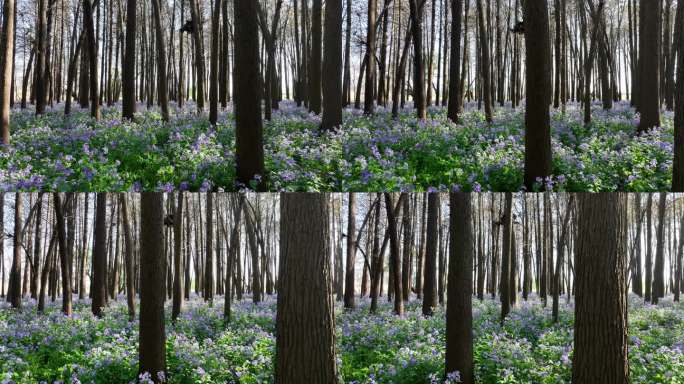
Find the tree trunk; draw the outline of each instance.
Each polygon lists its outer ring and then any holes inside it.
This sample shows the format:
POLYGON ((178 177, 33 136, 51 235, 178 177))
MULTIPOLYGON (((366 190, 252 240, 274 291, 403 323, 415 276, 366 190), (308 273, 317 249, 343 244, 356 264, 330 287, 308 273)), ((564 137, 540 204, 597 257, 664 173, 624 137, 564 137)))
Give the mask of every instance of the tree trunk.
POLYGON ((213 193, 206 193, 206 229, 205 227, 206 234, 205 240, 206 242, 205 247, 204 276, 204 286, 203 293, 205 302, 210 302, 209 306, 213 305, 214 287, 214 275, 213 270, 214 266, 213 253, 213 218, 214 214, 213 201, 213 193))
POLYGON ((105 305, 106 296, 105 283, 106 278, 107 242, 106 216, 107 214, 107 193, 97 193, 97 201, 96 206, 94 236, 92 256, 93 257, 91 294, 92 298, 92 311, 95 316, 102 317, 102 309, 105 305))
POLYGON ((682 286, 682 266, 684 254, 684 214, 681 215, 680 222, 680 228, 679 239, 676 257, 676 264, 674 282, 674 301, 679 303, 682 286))
POLYGON ((12 53, 14 50, 14 36, 15 22, 14 18, 15 10, 15 0, 4 0, 3 12, 2 35, 0 38, 0 52, 4 52, 0 58, 0 142, 4 145, 9 145, 10 141, 10 134, 9 130, 10 124, 10 102, 12 98, 12 85, 13 81, 14 65, 12 53))
POLYGON ((344 308, 351 309, 355 308, 355 266, 357 241, 355 235, 356 227, 355 223, 356 211, 356 198, 354 193, 349 193, 348 198, 347 249, 345 274, 345 287, 344 308))
POLYGON ((450 0, 452 5, 452 23, 450 39, 451 39, 450 46, 451 46, 449 70, 449 92, 447 116, 454 123, 458 122, 462 107, 459 95, 461 94, 460 85, 460 70, 461 60, 460 56, 461 24, 463 0, 450 0))
POLYGON ((474 384, 473 339, 472 324, 473 320, 472 307, 472 273, 474 252, 473 247, 472 213, 471 194, 450 194, 450 223, 449 228, 451 240, 449 247, 449 264, 447 294, 446 346, 445 367, 447 379, 455 372, 459 372, 461 383, 466 384, 474 384))
POLYGON ((330 283, 328 198, 327 194, 282 194, 281 199, 281 226, 280 253, 281 257, 279 270, 280 282, 277 308, 275 384, 286 384, 300 382, 330 384, 337 384, 339 380, 335 354, 335 339, 334 310, 330 283))
POLYGON ((639 110, 641 117, 638 132, 643 133, 655 127, 659 127, 661 123, 660 118, 660 60, 661 56, 660 45, 662 37, 661 32, 661 20, 662 0, 640 0, 639 12, 640 18, 639 77, 639 110))
POLYGON ((252 281, 251 285, 254 304, 261 302, 262 284, 260 269, 259 254, 256 236, 256 232, 254 220, 252 213, 249 212, 248 204, 244 202, 243 206, 246 222, 246 230, 248 237, 252 265, 252 281))
MULTIPOLYGON (((204 105, 205 97, 204 93, 205 85, 205 75, 206 69, 204 53, 203 24, 201 20, 201 11, 197 2, 199 0, 189 0, 190 3, 191 17, 193 28, 192 33, 195 51, 196 71, 197 71, 196 82, 197 103, 198 113, 201 113, 204 109, 204 105)), ((235 15, 236 25, 241 21, 236 11, 235 15)), ((239 1, 235 1, 237 9, 239 1)), ((253 38, 257 39, 256 31, 253 38)), ((236 40, 239 44, 239 39, 236 35, 236 40)), ((258 49, 258 43, 254 48, 258 49)), ((252 83, 253 86, 258 83, 252 83)), ((257 61, 252 62, 256 63, 257 61)))
MULTIPOLYGON (((393 286, 387 290, 389 291, 394 290, 394 313, 399 316, 403 315, 404 311, 402 288, 401 268, 401 264, 396 218, 393 209, 394 205, 390 194, 385 192, 385 198, 386 212, 388 220, 388 226, 390 246, 390 254, 393 277, 392 275, 393 286)), ((406 199, 408 195, 404 195, 400 198, 406 199)), ((409 212, 403 212, 404 216, 409 212)))
POLYGON ((412 218, 411 204, 408 197, 403 202, 403 207, 402 224, 403 228, 402 265, 402 297, 405 302, 409 302, 411 287, 411 278, 410 274, 414 233, 411 217, 412 218))
POLYGON ((38 5, 36 23, 36 29, 37 33, 35 42, 37 54, 36 66, 34 76, 35 81, 36 109, 36 115, 40 115, 45 113, 45 109, 47 94, 47 88, 46 79, 44 75, 47 63, 48 26, 47 13, 47 0, 38 0, 38 5))
POLYGON ((179 191, 176 209, 174 213, 174 272, 172 312, 172 320, 175 322, 180 314, 183 306, 183 290, 184 278, 183 274, 184 268, 184 264, 182 254, 182 234, 183 212, 183 193, 179 191))
MULTIPOLYGON (((310 23, 311 25, 311 52, 309 70, 309 107, 310 111, 316 114, 320 114, 321 110, 321 54, 322 35, 321 26, 322 0, 313 0, 310 23)), ((330 6, 326 0, 326 7, 330 6)), ((337 37, 341 38, 341 33, 337 37)), ((326 30, 326 34, 330 32, 326 30)))
POLYGON ((640 297, 643 296, 642 258, 642 247, 641 238, 643 218, 641 203, 641 194, 634 194, 635 208, 635 212, 637 216, 635 239, 635 244, 634 248, 635 252, 633 267, 632 292, 640 297))
POLYGON ((122 69, 122 116, 126 119, 132 120, 136 111, 135 82, 136 48, 137 0, 127 0, 126 27, 126 39, 125 52, 122 69))
POLYGON ((10 282, 9 287, 8 300, 11 304, 12 308, 21 309, 22 305, 21 298, 21 255, 22 233, 22 213, 23 197, 21 193, 16 193, 15 196, 14 234, 13 239, 13 259, 10 276, 10 282))
POLYGON ((384 256, 381 252, 379 243, 381 214, 380 205, 381 197, 378 193, 378 203, 374 208, 375 210, 373 218, 374 222, 372 250, 370 264, 370 280, 371 284, 370 291, 371 302, 370 309, 371 314, 377 312, 377 304, 380 291, 380 280, 382 271, 384 266, 383 257, 384 256))
POLYGON ((676 58, 677 64, 677 79, 675 87, 675 102, 674 125, 675 136, 674 143, 673 178, 672 187, 672 192, 684 192, 684 80, 684 48, 684 2, 678 0, 677 7, 676 37, 674 44, 677 54, 676 58))
MULTIPOLYGON (((62 279, 62 293, 63 297, 62 312, 67 316, 71 316, 72 312, 72 283, 70 271, 68 265, 66 233, 66 229, 62 201, 59 193, 54 193, 54 202, 56 221, 56 227, 59 246, 60 263, 62 279)), ((36 220, 41 220, 43 219, 37 216, 36 220)), ((70 204, 68 197, 66 204, 70 204)))
POLYGON ((243 186, 262 190, 266 189, 263 142, 260 87, 254 85, 259 83, 260 75, 259 66, 254 64, 259 62, 259 45, 256 2, 252 0, 234 0, 235 33, 235 81, 234 85, 236 125, 236 155, 237 181, 243 186))
MULTIPOLYGON (((155 35, 156 39, 157 83, 158 98, 162 114, 162 119, 167 122, 169 121, 168 79, 167 74, 165 40, 161 17, 162 7, 161 0, 152 0, 154 15, 155 35)), ((221 1, 216 0, 218 4, 221 1)))
POLYGON ((509 192, 505 194, 505 209, 504 214, 501 219, 501 224, 503 227, 503 238, 501 258, 502 258, 501 267, 501 275, 500 282, 501 286, 500 290, 501 306, 501 322, 503 323, 510 311, 510 300, 511 292, 510 281, 512 258, 511 252, 512 232, 512 193, 509 192))
POLYGON ((124 240, 124 251, 126 282, 126 292, 129 322, 135 320, 135 295, 136 295, 134 282, 136 277, 134 265, 133 242, 129 220, 128 205, 125 194, 120 194, 119 196, 122 212, 121 217, 123 222, 124 240))
POLYGON ((327 0, 325 14, 325 42, 323 68, 323 72, 326 76, 323 82, 323 116, 321 129, 325 130, 331 130, 337 128, 341 128, 342 122, 342 74, 341 70, 342 66, 342 4, 341 0, 327 0))
POLYGON ((366 45, 366 55, 365 60, 367 60, 365 83, 364 104, 364 113, 371 116, 374 112, 374 92, 376 77, 376 29, 377 7, 377 0, 368 0, 368 11, 366 45))
POLYGON ((210 68, 210 111, 209 120, 212 125, 216 125, 218 117, 218 109, 219 97, 218 93, 219 55, 219 29, 222 1, 229 1, 227 0, 214 0, 214 8, 212 14, 212 22, 211 27, 212 31, 210 68))
POLYGON ((665 293, 665 279, 664 275, 665 261, 664 249, 665 245, 665 235, 664 231, 665 223, 665 213, 667 194, 661 191, 658 208, 658 215, 657 240, 654 270, 653 277, 652 300, 653 304, 657 304, 660 298, 664 297, 665 293))
POLYGON ((93 18, 93 5, 90 0, 84 0, 84 27, 87 38, 88 48, 89 70, 89 81, 91 104, 91 116, 96 120, 100 120, 99 92, 98 89, 98 74, 97 51, 97 43, 93 18))
POLYGON ((343 81, 343 106, 348 106, 351 101, 351 48, 352 26, 352 17, 349 16, 352 14, 352 0, 347 0, 346 25, 345 50, 345 57, 343 81))
POLYGON ((412 29, 412 35, 414 52, 413 56, 414 60, 413 65, 414 75, 413 94, 413 98, 416 110, 417 118, 424 121, 427 117, 427 110, 425 92, 425 67, 423 51, 423 45, 422 22, 424 6, 426 0, 409 0, 412 29))
POLYGON ((588 383, 623 384, 629 383, 628 346, 627 334, 626 227, 627 223, 626 206, 626 196, 618 193, 610 194, 589 194, 579 195, 578 206, 578 227, 579 231, 576 258, 576 294, 572 380, 573 384, 588 383))
POLYGON ((647 236, 645 268, 645 294, 644 298, 647 303, 652 302, 652 279, 653 275, 652 244, 652 204, 653 196, 650 192, 648 195, 647 212, 646 210, 647 218, 647 236))
POLYGON ((525 144, 525 168, 524 183, 528 191, 533 191, 541 178, 541 187, 544 188, 544 181, 552 172, 551 140, 549 106, 550 72, 551 74, 550 55, 548 7, 546 0, 526 0, 524 4, 525 38, 527 55, 526 60, 526 81, 525 144))
POLYGON ((438 247, 438 229, 440 224, 438 221, 440 206, 440 195, 437 193, 428 193, 427 231, 424 285, 423 294, 422 312, 424 316, 433 316, 434 310, 438 305, 436 272, 438 247))
POLYGON ((483 84, 482 87, 486 120, 488 123, 492 123, 492 90, 490 65, 490 52, 488 46, 488 32, 485 24, 482 0, 477 0, 478 14, 478 20, 480 44, 481 48, 481 71, 483 84))
POLYGON ((164 196, 160 193, 146 193, 141 195, 140 210, 140 271, 141 275, 140 286, 140 323, 139 346, 139 374, 149 373, 152 381, 156 383, 165 382, 166 361, 164 313, 165 289, 165 270, 163 220, 164 211, 163 202, 164 196))
POLYGON ((230 303, 232 292, 231 282, 233 279, 233 264, 239 264, 240 242, 242 207, 244 203, 245 195, 241 193, 234 207, 234 226, 231 235, 231 240, 229 254, 226 271, 226 290, 224 298, 224 322, 226 323, 230 322, 231 316, 231 308, 230 303))
POLYGON ((552 315, 554 323, 558 323, 559 309, 559 297, 561 289, 561 274, 564 261, 564 257, 565 243, 567 238, 569 218, 570 218, 573 207, 574 195, 570 195, 565 212, 561 234, 556 248, 557 252, 557 257, 554 274, 553 283, 553 294, 552 315))

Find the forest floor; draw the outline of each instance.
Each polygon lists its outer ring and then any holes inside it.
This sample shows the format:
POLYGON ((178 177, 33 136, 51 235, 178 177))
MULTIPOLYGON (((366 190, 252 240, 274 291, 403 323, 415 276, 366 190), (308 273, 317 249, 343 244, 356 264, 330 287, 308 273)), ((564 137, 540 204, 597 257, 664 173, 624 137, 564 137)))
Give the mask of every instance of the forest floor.
MULTIPOLYGON (((59 301, 49 305, 46 315, 36 315, 34 301, 28 301, 23 312, 17 313, 0 303, 0 380, 4 383, 68 382, 73 383, 127 383, 137 378, 138 322, 128 322, 124 296, 109 306, 101 320, 90 314, 89 300, 76 302, 74 316, 67 318, 61 315, 59 301)), ((276 300, 274 296, 257 305, 252 304, 248 297, 233 304, 234 320, 226 327, 222 324, 223 297, 216 297, 216 304, 211 308, 194 294, 176 325, 166 324, 168 377, 170 383, 272 383, 276 300)), ((441 307, 433 318, 423 318, 418 300, 411 300, 403 317, 393 316, 390 302, 383 296, 377 315, 368 314, 369 299, 361 299, 357 311, 345 312, 338 301, 336 308, 336 321, 339 367, 346 383, 380 383, 417 384, 442 383, 441 376, 444 368, 445 312, 441 307)), ((552 324, 550 308, 543 308, 536 296, 516 307, 502 327, 499 322, 499 302, 488 298, 483 301, 474 300, 474 345, 477 382, 486 384, 505 383, 569 383, 571 378, 573 306, 562 299, 559 324, 552 324)), ((659 306, 645 305, 640 298, 633 295, 630 299, 629 357, 632 381, 636 383, 678 383, 684 381, 684 306, 666 297, 659 306)), ((166 311, 168 320, 171 304, 166 311)))
MULTIPOLYGON (((321 119, 290 102, 282 102, 272 121, 265 123, 264 134, 267 177, 271 191, 400 191, 460 190, 467 191, 518 191, 523 189, 524 131, 524 108, 495 108, 494 124, 488 125, 476 104, 469 103, 460 125, 447 121, 444 108, 431 107, 428 121, 419 122, 410 108, 403 109, 397 122, 392 120, 390 112, 380 106, 374 116, 367 117, 357 110, 345 110, 343 128, 336 133, 321 133, 318 129, 321 119)), ((12 111, 12 145, 0 153, 0 190, 120 191, 223 190, 228 191, 250 187, 235 185, 234 122, 231 106, 222 113, 215 128, 210 127, 205 116, 196 116, 193 105, 189 103, 182 111, 177 111, 169 124, 162 124, 158 111, 140 106, 136 123, 121 122, 120 106, 104 107, 101 122, 91 121, 86 110, 77 110, 66 120, 59 105, 38 119, 31 109, 12 111)), ((555 191, 654 191, 670 189, 673 152, 673 113, 664 112, 663 126, 641 136, 636 136, 639 117, 627 102, 620 102, 610 111, 603 111, 598 103, 593 110, 594 123, 585 128, 578 103, 568 104, 566 112, 552 111, 553 178, 539 181, 555 191)))

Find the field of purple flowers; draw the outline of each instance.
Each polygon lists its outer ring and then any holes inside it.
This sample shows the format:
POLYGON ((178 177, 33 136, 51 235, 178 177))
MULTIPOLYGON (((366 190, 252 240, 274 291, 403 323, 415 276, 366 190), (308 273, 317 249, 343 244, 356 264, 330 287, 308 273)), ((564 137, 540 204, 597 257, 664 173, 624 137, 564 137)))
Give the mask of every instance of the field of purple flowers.
MULTIPOLYGON (((416 120, 411 109, 403 110, 398 121, 392 120, 389 111, 380 108, 375 116, 367 117, 357 110, 345 110, 344 126, 338 133, 319 133, 320 118, 289 102, 283 102, 271 121, 265 124, 265 152, 270 190, 323 191, 368 191, 389 190, 416 191, 439 190, 490 191, 517 191, 523 189, 524 109, 497 108, 493 125, 488 125, 475 105, 468 105, 462 123, 457 125, 448 122, 443 108, 432 108, 427 123, 416 120)), ((58 107, 37 119, 31 110, 13 110, 12 145, 0 151, 0 190, 120 191, 135 190, 234 190, 244 188, 234 183, 234 122, 231 108, 223 112, 216 127, 210 127, 206 117, 194 114, 194 106, 190 105, 181 111, 177 111, 169 124, 163 124, 157 111, 142 108, 135 123, 121 122, 119 106, 104 108, 101 122, 93 122, 84 111, 76 111, 66 120, 58 107)), ((670 189, 673 152, 673 114, 665 112, 662 127, 640 137, 635 136, 639 116, 624 102, 605 112, 597 104, 593 111, 594 121, 588 128, 584 126, 578 105, 569 105, 565 113, 557 111, 552 114, 553 177, 539 182, 557 191, 654 191, 670 189)))
MULTIPOLYGON (((36 314, 35 303, 28 302, 23 312, 17 313, 0 303, 0 382, 5 383, 124 383, 136 380, 138 324, 127 320, 125 298, 110 304, 103 319, 92 317, 88 301, 77 302, 74 315, 68 319, 60 313, 59 303, 52 304, 45 315, 36 314)), ((176 325, 167 324, 167 350, 168 378, 170 383, 272 383, 272 361, 275 348, 275 296, 255 306, 248 298, 234 304, 234 321, 225 328, 222 320, 223 306, 208 307, 199 297, 192 297, 176 325)), ((336 310, 338 361, 345 383, 443 383, 445 315, 442 307, 433 318, 423 318, 418 301, 411 301, 404 317, 393 316, 390 304, 382 304, 378 314, 369 315, 367 300, 362 300, 357 311, 345 312, 339 304, 336 310)), ((562 303, 559 324, 552 324, 550 309, 543 308, 538 298, 520 303, 503 326, 498 323, 499 307, 497 300, 474 301, 475 366, 478 383, 570 383, 571 371, 573 303, 562 303)), ((634 383, 677 383, 684 381, 684 306, 667 298, 657 306, 645 305, 638 297, 630 297, 630 363, 632 379, 634 383)), ((459 382, 453 376, 449 383, 459 382)))

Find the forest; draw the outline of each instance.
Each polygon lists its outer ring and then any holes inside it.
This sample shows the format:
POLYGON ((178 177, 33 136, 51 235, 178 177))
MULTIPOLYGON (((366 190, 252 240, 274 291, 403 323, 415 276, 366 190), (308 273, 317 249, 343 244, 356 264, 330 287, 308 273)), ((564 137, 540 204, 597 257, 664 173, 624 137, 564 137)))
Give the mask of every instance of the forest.
POLYGON ((39 193, 0 194, 0 373, 3 383, 365 383, 678 383, 684 381, 684 308, 681 303, 684 247, 684 196, 679 194, 465 193, 338 193, 334 194, 262 193, 39 193))
POLYGON ((515 192, 684 191, 684 81, 684 55, 684 2, 675 0, 408 0, 3 0, 0 40, 0 190, 8 192, 266 192, 515 192))

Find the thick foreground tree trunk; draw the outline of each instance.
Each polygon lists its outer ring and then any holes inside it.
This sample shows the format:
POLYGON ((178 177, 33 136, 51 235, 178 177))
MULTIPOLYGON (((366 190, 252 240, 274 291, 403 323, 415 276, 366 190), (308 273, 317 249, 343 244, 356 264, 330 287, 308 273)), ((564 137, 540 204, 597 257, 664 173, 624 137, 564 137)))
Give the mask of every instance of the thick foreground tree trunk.
POLYGON ((451 237, 449 248, 449 263, 447 293, 446 363, 445 368, 447 377, 457 371, 463 384, 474 384, 473 342, 472 319, 472 273, 474 253, 473 243, 471 194, 450 194, 450 218, 449 229, 451 237))
POLYGON ((140 285, 140 323, 139 346, 139 371, 142 375, 146 372, 150 374, 150 379, 156 383, 165 382, 166 362, 164 312, 165 288, 165 270, 163 220, 164 211, 163 202, 164 198, 161 193, 145 193, 141 195, 140 216, 140 270, 141 274, 140 285))
POLYGON ((641 0, 639 9, 640 21, 639 74, 639 100, 638 109, 641 114, 640 123, 638 129, 640 133, 660 126, 660 60, 661 56, 660 45, 662 33, 661 26, 661 19, 662 0, 641 0))
POLYGON ((525 143, 525 167, 524 184, 528 191, 532 191, 539 179, 542 179, 541 185, 544 185, 543 179, 549 176, 552 172, 551 139, 549 107, 551 82, 551 57, 549 35, 549 21, 547 0, 526 0, 524 4, 525 38, 527 56, 526 61, 526 84, 525 143))
POLYGON ((578 234, 576 250, 576 294, 573 369, 572 384, 604 383, 609 384, 628 384, 629 378, 627 327, 627 246, 627 202, 626 195, 617 193, 609 194, 586 194, 578 196, 578 234))
POLYGON ((277 309, 275 384, 313 383, 328 384, 337 384, 339 380, 335 355, 335 337, 334 312, 330 282, 328 196, 324 194, 282 194, 281 199, 281 222, 279 290, 277 309))
POLYGON ((259 40, 257 18, 257 6, 254 0, 234 0, 235 34, 235 80, 234 84, 236 131, 236 155, 237 181, 244 186, 262 190, 266 188, 264 160, 260 86, 260 73, 259 66, 254 64, 259 62, 259 40), (256 185, 250 186, 251 181, 256 181, 256 185))
POLYGON ((322 85, 323 89, 323 115, 321 128, 324 130, 330 130, 341 127, 342 123, 342 25, 342 4, 341 0, 327 0, 325 11, 325 40, 323 66, 323 71, 326 75, 322 85))

